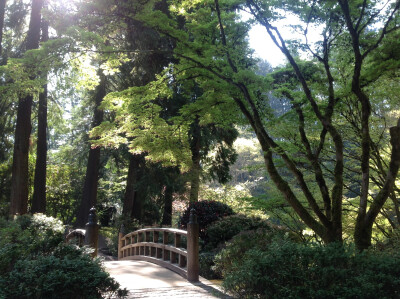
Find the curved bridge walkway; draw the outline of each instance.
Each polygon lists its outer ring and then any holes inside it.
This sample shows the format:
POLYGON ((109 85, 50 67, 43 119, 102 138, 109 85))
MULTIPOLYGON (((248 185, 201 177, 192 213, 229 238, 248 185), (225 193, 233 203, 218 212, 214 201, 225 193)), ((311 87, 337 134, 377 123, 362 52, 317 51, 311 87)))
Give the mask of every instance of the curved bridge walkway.
POLYGON ((129 292, 129 298, 169 298, 173 299, 177 298, 181 299, 186 298, 232 298, 225 294, 216 286, 209 281, 200 277, 200 281, 195 283, 191 283, 178 274, 160 266, 149 262, 132 260, 125 260, 121 261, 105 261, 104 264, 106 269, 120 284, 122 288, 126 288, 129 292))

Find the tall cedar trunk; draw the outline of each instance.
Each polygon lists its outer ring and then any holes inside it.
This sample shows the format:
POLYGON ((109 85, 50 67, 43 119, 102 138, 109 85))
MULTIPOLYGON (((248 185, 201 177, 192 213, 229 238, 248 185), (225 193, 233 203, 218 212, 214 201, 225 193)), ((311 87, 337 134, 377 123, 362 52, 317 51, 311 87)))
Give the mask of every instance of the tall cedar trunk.
MULTIPOLYGON (((77 215, 76 227, 82 227, 86 224, 89 213, 90 208, 96 205, 97 201, 98 178, 99 176, 100 154, 100 147, 91 148, 89 149, 89 154, 82 197, 80 206, 77 215)), ((95 108, 93 121, 92 126, 93 127, 100 125, 103 120, 103 111, 99 107, 103 99, 106 94, 106 80, 105 76, 101 72, 100 77, 100 82, 96 89, 95 96, 95 108)))
MULTIPOLYGON (((29 142, 31 131, 31 115, 33 96, 29 95, 22 98, 19 98, 14 143, 12 174, 10 212, 11 215, 27 213, 28 201, 28 169, 29 147, 29 142)), ((38 49, 40 37, 41 12, 43 1, 41 0, 32 0, 32 6, 31 15, 27 39, 27 50, 38 49)))
POLYGON ((162 225, 172 225, 172 210, 173 194, 173 190, 172 186, 168 185, 165 187, 164 200, 164 207, 163 212, 162 225))
MULTIPOLYGON (((39 95, 38 118, 38 128, 37 151, 37 155, 35 168, 34 185, 34 191, 32 199, 31 213, 46 213, 46 171, 47 149, 47 84, 43 85, 44 91, 39 95)), ((42 41, 44 42, 48 40, 48 23, 42 19, 42 41)), ((43 76, 48 77, 45 73, 43 76)))
POLYGON ((141 219, 142 209, 141 198, 138 193, 137 188, 137 184, 140 178, 141 173, 140 169, 143 165, 144 160, 143 155, 139 154, 131 154, 130 156, 128 172, 127 181, 124 198, 123 205, 123 209, 122 214, 128 216, 134 216, 139 222, 141 219))
POLYGON ((190 177, 190 196, 189 198, 190 202, 198 202, 198 196, 200 185, 200 177, 201 169, 200 162, 201 158, 200 151, 200 146, 201 134, 199 122, 199 118, 197 117, 192 125, 192 129, 190 132, 191 135, 190 146, 192 157, 192 167, 190 177))
POLYGON ((4 20, 5 12, 6 0, 0 0, 0 58, 1 60, 2 50, 2 42, 3 34, 4 20))
POLYGON ((136 219, 139 223, 142 223, 143 219, 143 206, 145 198, 145 194, 137 191, 135 193, 134 203, 133 201, 133 207, 131 213, 131 217, 132 219, 136 219))

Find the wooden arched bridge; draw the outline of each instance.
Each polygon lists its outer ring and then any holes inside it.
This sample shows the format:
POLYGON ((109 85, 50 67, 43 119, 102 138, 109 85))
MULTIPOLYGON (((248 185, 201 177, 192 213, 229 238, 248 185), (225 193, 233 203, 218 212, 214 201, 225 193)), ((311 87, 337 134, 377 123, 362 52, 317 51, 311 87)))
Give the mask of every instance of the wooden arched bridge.
POLYGON ((188 231, 169 228, 147 228, 138 230, 124 235, 120 232, 118 251, 118 260, 140 260, 154 263, 171 270, 179 274, 191 282, 197 282, 199 279, 199 256, 198 225, 194 223, 188 225, 188 231))
MULTIPOLYGON (((118 261, 111 261, 105 262, 105 268, 122 286, 130 291, 130 298, 161 298, 165 297, 182 298, 225 298, 230 298, 208 281, 199 276, 199 228, 193 210, 188 224, 187 231, 170 228, 146 228, 127 233, 120 231, 118 241, 118 261)), ((95 219, 95 210, 92 208, 90 220, 86 226, 86 230, 80 229, 72 231, 67 235, 67 239, 73 239, 78 240, 80 244, 85 244, 95 248, 94 256, 97 254, 97 241, 98 227, 95 219)))

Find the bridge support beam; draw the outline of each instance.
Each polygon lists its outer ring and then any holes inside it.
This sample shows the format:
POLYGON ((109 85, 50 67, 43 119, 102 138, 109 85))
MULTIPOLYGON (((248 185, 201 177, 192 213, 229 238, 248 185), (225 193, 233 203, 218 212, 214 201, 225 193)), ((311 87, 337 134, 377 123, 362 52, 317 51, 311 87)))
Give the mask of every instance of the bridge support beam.
POLYGON ((197 217, 193 208, 190 213, 189 222, 187 226, 187 280, 190 282, 199 282, 199 225, 197 221, 197 217))

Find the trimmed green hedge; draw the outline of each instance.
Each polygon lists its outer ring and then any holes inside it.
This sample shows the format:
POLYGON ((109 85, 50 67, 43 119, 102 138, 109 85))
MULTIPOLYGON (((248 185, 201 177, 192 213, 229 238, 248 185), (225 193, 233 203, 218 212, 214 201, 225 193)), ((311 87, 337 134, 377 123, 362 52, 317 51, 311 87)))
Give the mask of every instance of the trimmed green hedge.
POLYGON ((76 298, 84 298, 125 297, 127 292, 119 289, 119 284, 110 277, 104 270, 99 259, 91 259, 85 249, 80 249, 75 246, 63 244, 63 225, 59 220, 39 214, 31 216, 27 215, 21 216, 12 221, 0 220, 0 298, 55 298, 59 299, 76 298))
POLYGON ((223 287, 237 296, 243 298, 372 298, 400 298, 400 254, 395 255, 370 251, 358 254, 353 247, 339 244, 330 244, 326 246, 318 245, 313 246, 295 243, 287 239, 276 239, 264 230, 235 236, 230 244, 217 256, 216 261, 217 268, 224 278, 223 287))

